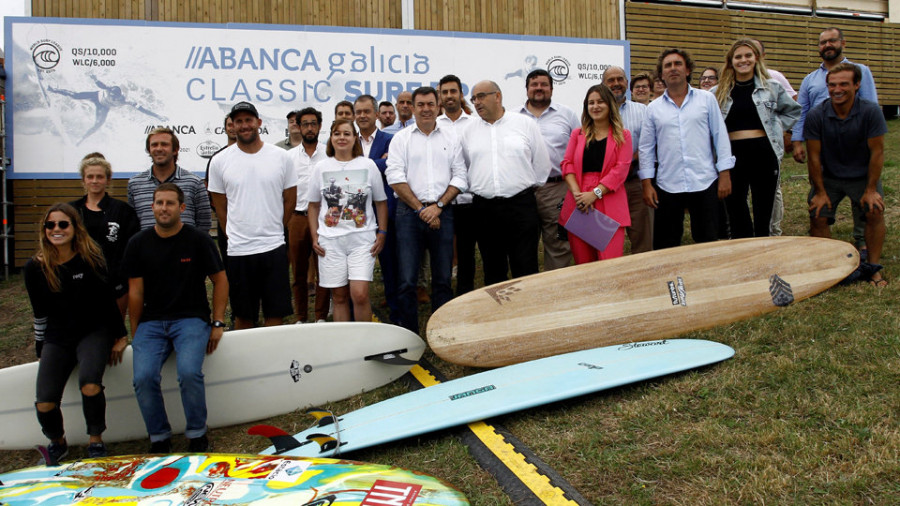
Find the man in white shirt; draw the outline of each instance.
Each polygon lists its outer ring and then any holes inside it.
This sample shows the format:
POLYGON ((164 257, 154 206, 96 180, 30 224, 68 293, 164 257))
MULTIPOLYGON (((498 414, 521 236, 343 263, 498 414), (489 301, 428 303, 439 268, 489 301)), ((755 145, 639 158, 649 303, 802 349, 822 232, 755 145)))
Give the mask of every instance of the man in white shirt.
POLYGON ((248 102, 238 102, 232 109, 230 115, 236 128, 237 142, 212 159, 209 172, 209 191, 215 205, 219 221, 228 238, 228 275, 232 313, 236 330, 256 326, 261 302, 266 326, 281 325, 284 317, 292 313, 287 254, 284 233, 296 204, 297 174, 287 152, 261 140, 258 133, 262 122, 255 106, 248 102))
MULTIPOLYGON (((467 191, 459 194, 453 203, 455 246, 457 267, 456 280, 456 296, 473 291, 476 268, 476 259, 475 255, 477 218, 472 209, 473 195, 467 191)), ((437 124, 442 127, 452 127, 459 136, 462 130, 473 120, 473 116, 467 113, 467 108, 460 79, 456 75, 448 74, 440 79, 438 89, 444 113, 437 118, 437 124)))
POLYGON ((544 252, 543 259, 545 271, 566 267, 571 263, 572 257, 568 241, 558 238, 560 205, 566 194, 567 186, 561 174, 561 165, 572 131, 581 125, 574 111, 564 105, 552 101, 553 89, 553 81, 549 73, 543 69, 535 69, 526 76, 526 86, 527 100, 519 112, 536 120, 539 126, 546 145, 551 165, 551 172, 545 184, 535 190, 541 224, 543 248, 544 252))
MULTIPOLYGON (((296 123, 302 135, 301 144, 287 152, 297 172, 297 198, 296 205, 288 224, 288 236, 290 259, 294 279, 292 285, 294 312, 298 322, 308 322, 308 302, 309 296, 307 284, 311 258, 313 258, 313 268, 317 271, 317 256, 312 254, 312 242, 308 220, 308 197, 309 179, 315 165, 326 157, 325 148, 318 140, 322 122, 322 113, 314 108, 309 107, 296 112, 296 123)), ((327 319, 329 291, 316 283, 316 300, 315 315, 316 321, 327 319)), ((314 277, 318 280, 318 273, 314 272, 314 277)))
POLYGON ((507 280, 510 272, 514 278, 538 272, 537 248, 540 235, 540 223, 534 189, 544 184, 549 176, 551 165, 544 140, 535 121, 521 114, 507 114, 502 104, 502 94, 498 85, 491 81, 483 81, 473 86, 471 100, 480 118, 473 120, 461 135, 463 154, 469 168, 469 189, 474 195, 473 210, 478 217, 479 223, 476 235, 483 262, 485 286, 507 280))
POLYGON ((398 132, 393 138, 386 171, 388 182, 399 199, 395 218, 397 242, 404 246, 398 249, 400 324, 415 333, 419 331, 416 287, 422 253, 427 249, 431 259, 432 289, 431 301, 433 312, 453 297, 451 281, 453 250, 453 211, 450 204, 457 195, 466 188, 466 168, 458 138, 453 128, 437 126, 436 119, 439 110, 437 90, 430 87, 420 87, 412 93, 415 124, 398 132))

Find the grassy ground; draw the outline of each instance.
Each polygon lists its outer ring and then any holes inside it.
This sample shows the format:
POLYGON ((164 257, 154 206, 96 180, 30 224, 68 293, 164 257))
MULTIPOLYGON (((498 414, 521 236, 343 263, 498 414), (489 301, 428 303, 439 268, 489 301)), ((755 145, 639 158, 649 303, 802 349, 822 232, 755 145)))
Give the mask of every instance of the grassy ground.
MULTIPOLYGON (((883 259, 891 286, 877 290, 867 284, 839 287, 766 316, 689 335, 728 344, 736 349, 735 358, 714 366, 506 416, 498 420, 595 504, 716 504, 729 503, 810 504, 897 504, 900 491, 900 318, 897 313, 900 236, 896 229, 900 212, 900 121, 890 121, 884 181, 887 209, 888 236, 883 259)), ((351 454, 351 458, 406 467, 441 477, 460 487, 475 505, 511 504, 495 482, 468 454, 467 449, 446 431, 351 454)), ((0 365, 7 366, 32 360, 30 312, 20 275, 0 285, 0 365)), ((805 167, 786 160, 782 179, 787 211, 783 227, 785 235, 806 235, 808 226, 804 201, 808 188, 805 167)), ((215 451, 256 452, 267 445, 264 441, 245 435, 246 426, 211 431, 215 451)), ((328 407, 341 413, 405 392, 404 385, 397 383, 328 407)), ((37 455, 32 452, 0 452, 0 472, 32 464, 37 455)), ((294 413, 265 421, 294 432, 310 423, 302 414, 294 413)), ((846 202, 833 232, 837 239, 849 240, 851 223, 846 202)), ((426 356, 451 378, 476 372, 442 362, 430 353, 426 356)), ((146 441, 109 445, 115 454, 145 452, 146 441)), ((186 444, 177 439, 175 450, 185 450, 186 444)))

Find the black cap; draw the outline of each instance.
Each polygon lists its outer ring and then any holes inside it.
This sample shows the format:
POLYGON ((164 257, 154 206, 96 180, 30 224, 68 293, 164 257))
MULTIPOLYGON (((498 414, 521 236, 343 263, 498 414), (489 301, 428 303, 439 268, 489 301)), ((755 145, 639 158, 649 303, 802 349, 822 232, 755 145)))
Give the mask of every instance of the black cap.
POLYGON ((259 118, 258 112, 254 105, 248 102, 243 101, 234 105, 229 115, 232 120, 236 114, 240 112, 249 112, 257 118, 259 118))

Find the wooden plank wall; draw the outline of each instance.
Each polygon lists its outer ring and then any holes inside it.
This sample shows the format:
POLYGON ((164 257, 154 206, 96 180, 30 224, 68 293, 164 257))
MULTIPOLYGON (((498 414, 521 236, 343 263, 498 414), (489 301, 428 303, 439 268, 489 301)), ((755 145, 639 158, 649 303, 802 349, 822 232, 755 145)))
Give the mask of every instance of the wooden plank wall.
POLYGON ((619 39, 618 4, 617 0, 463 0, 436 2, 432 0, 415 0, 415 28, 424 30, 455 31, 589 38, 619 39))
POLYGON ((71 17, 183 22, 218 23, 252 23, 345 26, 380 28, 401 28, 401 0, 32 0, 32 15, 36 17, 71 17))
MULTIPOLYGON (((84 193, 80 180, 13 180, 12 183, 14 191, 14 210, 13 223, 16 241, 14 250, 15 266, 20 267, 37 251, 38 224, 47 208, 51 205, 58 202, 69 202, 80 198, 84 193)), ((109 192, 112 197, 126 200, 127 180, 114 180, 109 192)))
MULTIPOLYGON (((71 17, 216 23, 238 22, 243 23, 293 24, 367 27, 376 28, 401 28, 402 18, 400 0, 141 0, 32 0, 33 16, 52 17, 71 17)), ((600 38, 618 38, 618 2, 614 0, 464 0, 453 1, 414 0, 416 19, 415 28, 425 30, 462 31, 493 33, 600 38)))
POLYGON ((844 54, 853 61, 866 64, 872 69, 881 104, 900 104, 900 69, 896 64, 900 56, 897 42, 900 38, 900 24, 832 18, 821 18, 767 13, 628 2, 626 6, 626 34, 631 43, 632 72, 654 70, 660 51, 666 47, 677 46, 687 49, 692 55, 699 70, 707 66, 721 66, 732 42, 746 36, 760 39, 766 45, 767 65, 784 73, 795 89, 799 89, 803 77, 821 63, 817 46, 818 36, 825 27, 839 26, 844 33, 846 44, 844 54))

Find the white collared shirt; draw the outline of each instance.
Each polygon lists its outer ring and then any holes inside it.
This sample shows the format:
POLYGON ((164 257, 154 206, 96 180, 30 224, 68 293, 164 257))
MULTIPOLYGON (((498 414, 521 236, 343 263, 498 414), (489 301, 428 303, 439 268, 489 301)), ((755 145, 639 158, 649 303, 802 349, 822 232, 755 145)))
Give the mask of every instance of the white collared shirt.
POLYGON ((492 124, 480 118, 473 118, 460 136, 464 158, 469 168, 468 176, 470 192, 483 198, 511 197, 528 188, 543 185, 550 174, 551 166, 545 142, 536 121, 524 115, 506 112, 492 124))
POLYGON ((303 143, 287 151, 297 172, 298 177, 297 182, 297 199, 295 211, 307 211, 308 207, 308 195, 309 179, 316 164, 327 158, 325 145, 318 143, 315 151, 311 157, 307 153, 303 143))
POLYGON ((522 107, 519 112, 536 120, 546 143, 551 165, 550 177, 556 177, 561 176, 561 164, 573 130, 580 127, 580 122, 574 111, 564 105, 551 101, 550 105, 539 116, 535 116, 527 107, 527 102, 522 107))
POLYGON ((368 157, 375 139, 377 133, 377 129, 367 138, 360 133, 359 138, 362 145, 364 156, 368 157))
POLYGON ((427 135, 416 125, 397 131, 392 140, 385 172, 388 184, 407 183, 412 191, 421 202, 435 202, 443 195, 450 185, 464 192, 467 186, 466 167, 458 137, 453 129, 437 125, 431 133, 427 135))
MULTIPOLYGON (((462 111, 460 116, 454 121, 445 114, 438 116, 436 120, 438 126, 453 128, 459 138, 462 134, 462 130, 472 123, 473 116, 462 111)), ((473 200, 473 196, 471 192, 467 191, 459 194, 453 202, 455 204, 471 204, 473 200)))

